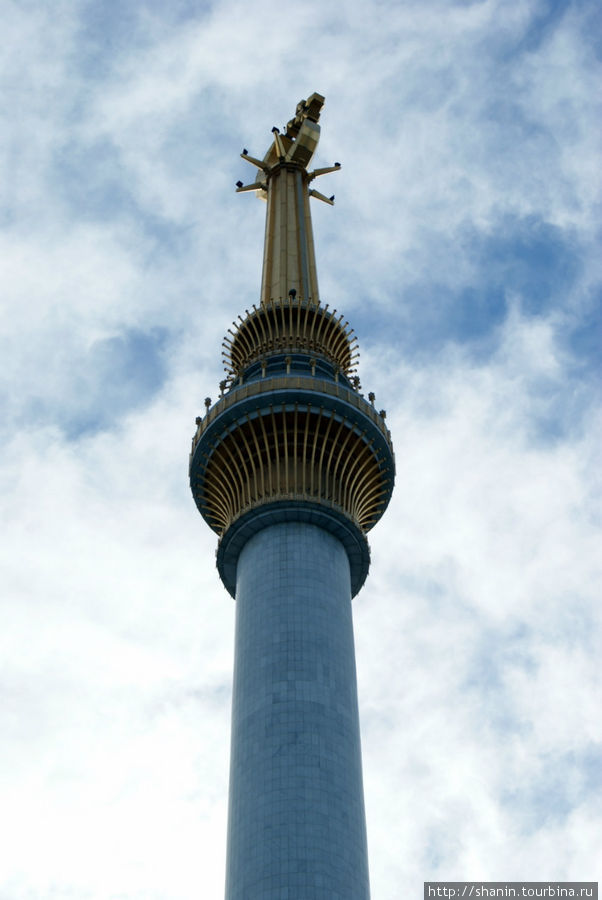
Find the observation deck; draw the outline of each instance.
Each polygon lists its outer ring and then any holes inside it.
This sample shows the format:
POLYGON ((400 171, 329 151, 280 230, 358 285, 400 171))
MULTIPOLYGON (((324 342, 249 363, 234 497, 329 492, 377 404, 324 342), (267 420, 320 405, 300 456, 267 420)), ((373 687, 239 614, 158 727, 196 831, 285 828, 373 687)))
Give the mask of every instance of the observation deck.
POLYGON ((385 511, 392 493, 395 467, 393 449, 384 410, 376 411, 372 392, 364 399, 356 372, 359 353, 357 338, 344 315, 319 301, 308 198, 313 196, 332 204, 333 200, 308 187, 316 176, 340 170, 340 164, 310 172, 306 171, 318 141, 322 96, 315 94, 297 107, 297 114, 282 134, 273 128, 274 141, 262 161, 243 151, 241 156, 260 170, 256 181, 249 185, 238 184, 238 191, 253 190, 268 202, 261 302, 244 312, 227 332, 222 346, 226 379, 220 383, 221 396, 213 406, 207 397, 205 417, 198 417, 190 459, 190 484, 197 507, 209 526, 219 535, 218 570, 226 587, 234 596, 237 558, 246 540, 259 529, 280 521, 311 521, 336 534, 344 543, 351 561, 353 595, 360 589, 368 571, 369 553, 366 535, 385 511))

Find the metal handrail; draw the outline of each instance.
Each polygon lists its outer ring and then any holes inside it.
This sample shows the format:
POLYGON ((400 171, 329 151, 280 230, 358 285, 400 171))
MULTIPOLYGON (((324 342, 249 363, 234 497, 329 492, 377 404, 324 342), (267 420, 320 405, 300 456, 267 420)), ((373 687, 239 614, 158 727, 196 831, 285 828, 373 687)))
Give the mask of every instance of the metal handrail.
POLYGON ((390 432, 383 420, 370 403, 354 391, 337 383, 310 376, 268 376, 259 380, 250 382, 233 388, 213 405, 197 425, 197 429, 192 441, 191 457, 202 435, 212 422, 226 410, 242 400, 279 390, 288 389, 310 390, 342 399, 368 416, 386 438, 389 448, 393 450, 390 432))

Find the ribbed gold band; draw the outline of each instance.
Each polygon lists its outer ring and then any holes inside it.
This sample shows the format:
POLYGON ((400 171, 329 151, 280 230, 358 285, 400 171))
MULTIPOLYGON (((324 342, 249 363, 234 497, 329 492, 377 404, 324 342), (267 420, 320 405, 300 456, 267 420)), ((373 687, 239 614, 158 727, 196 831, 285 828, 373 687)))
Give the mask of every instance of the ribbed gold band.
POLYGON ((238 324, 234 322, 234 328, 225 339, 223 355, 226 370, 231 379, 253 362, 272 352, 297 351, 326 357, 344 374, 348 376, 354 372, 359 355, 356 337, 342 314, 338 315, 336 310, 330 311, 328 307, 306 301, 298 297, 290 297, 253 307, 238 324))
POLYGON ((378 457, 373 445, 353 422, 321 407, 288 408, 283 404, 246 417, 211 446, 203 479, 203 497, 198 497, 207 519, 220 536, 240 513, 263 501, 282 499, 307 500, 318 498, 339 507, 365 532, 370 529, 382 512, 383 498, 388 495, 392 474, 378 457))

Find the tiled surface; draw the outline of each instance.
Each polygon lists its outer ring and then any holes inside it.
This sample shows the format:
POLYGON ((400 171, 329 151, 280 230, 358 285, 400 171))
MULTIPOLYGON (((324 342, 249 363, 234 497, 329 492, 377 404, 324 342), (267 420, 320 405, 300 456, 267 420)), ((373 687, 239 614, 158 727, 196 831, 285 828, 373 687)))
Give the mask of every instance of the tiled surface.
POLYGON ((236 642, 226 899, 233 900, 367 900, 369 894, 348 557, 339 539, 314 525, 297 521, 269 526, 252 537, 242 551, 238 565, 236 642))

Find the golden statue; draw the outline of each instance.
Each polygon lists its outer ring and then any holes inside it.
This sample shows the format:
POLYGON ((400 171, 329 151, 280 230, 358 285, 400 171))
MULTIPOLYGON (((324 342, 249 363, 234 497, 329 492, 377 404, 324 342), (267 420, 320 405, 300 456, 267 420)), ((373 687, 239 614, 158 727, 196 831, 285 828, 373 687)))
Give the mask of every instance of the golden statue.
POLYGON ((276 127, 272 128, 273 140, 262 161, 249 155, 245 148, 241 154, 242 158, 256 166, 260 173, 253 184, 245 185, 237 183, 237 192, 253 191, 268 202, 267 210, 261 296, 262 304, 281 301, 291 295, 298 297, 300 302, 319 303, 318 285, 309 201, 311 195, 330 205, 334 204, 334 195, 329 198, 308 186, 315 177, 341 169, 339 163, 308 172, 308 167, 316 151, 320 135, 319 119, 324 100, 320 94, 314 93, 306 100, 301 100, 297 105, 294 117, 288 122, 284 134, 276 127))

